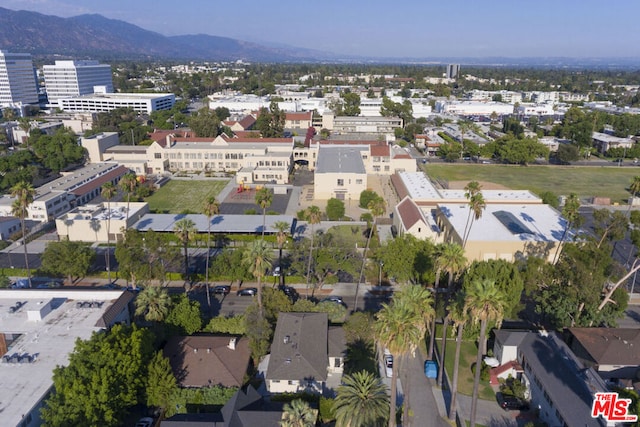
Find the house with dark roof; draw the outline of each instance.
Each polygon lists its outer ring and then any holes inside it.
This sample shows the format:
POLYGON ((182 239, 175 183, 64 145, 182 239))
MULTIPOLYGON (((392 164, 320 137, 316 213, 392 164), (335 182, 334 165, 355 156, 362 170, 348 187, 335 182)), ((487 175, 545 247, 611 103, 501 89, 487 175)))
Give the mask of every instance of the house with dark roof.
POLYGON ((410 234, 418 239, 432 239, 436 244, 442 241, 440 231, 435 221, 431 216, 427 216, 423 211, 409 196, 405 196, 401 201, 394 209, 395 213, 393 219, 393 224, 396 228, 398 235, 410 234))
MULTIPOLYGON (((329 364, 329 343, 328 318, 326 313, 280 313, 275 330, 265 377, 267 389, 272 393, 299 392, 306 391, 316 393, 323 393, 328 376, 329 364)), ((332 353, 338 354, 332 348, 332 353)), ((335 362, 332 369, 336 369, 335 362)))
POLYGON ((129 291, 124 291, 113 303, 112 302, 96 324, 96 326, 102 328, 109 328, 116 324, 123 324, 130 325, 133 312, 134 312, 133 301, 135 297, 134 293, 129 291))
POLYGON ((264 398, 250 385, 246 390, 240 389, 224 406, 220 412, 216 413, 200 413, 178 414, 160 423, 160 427, 251 427, 255 426, 268 427, 279 427, 282 419, 282 404, 266 402, 264 398))
POLYGON ((250 359, 250 353, 248 339, 224 336, 202 335, 195 336, 172 337, 165 346, 163 353, 169 360, 171 367, 180 387, 208 387, 216 385, 221 385, 227 387, 239 387, 243 385, 250 359))
POLYGON ((592 367, 605 379, 627 379, 638 382, 638 375, 640 371, 640 329, 634 328, 567 328, 566 341, 568 345, 585 367, 592 367))
POLYGON ((606 384, 593 369, 584 367, 557 333, 543 331, 533 332, 499 330, 495 332, 494 355, 501 364, 498 368, 516 361, 522 370, 521 381, 526 385, 532 408, 538 409, 540 419, 551 426, 605 426, 606 422, 601 418, 595 419, 591 417, 591 409, 595 394, 599 392, 607 392, 606 384))

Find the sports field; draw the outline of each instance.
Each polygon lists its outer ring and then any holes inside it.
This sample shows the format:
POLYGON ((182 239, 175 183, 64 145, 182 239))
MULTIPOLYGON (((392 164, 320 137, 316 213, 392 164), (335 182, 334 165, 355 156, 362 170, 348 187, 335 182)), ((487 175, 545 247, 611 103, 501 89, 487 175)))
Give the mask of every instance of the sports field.
POLYGON ((425 170, 431 179, 446 181, 469 181, 473 180, 497 183, 513 189, 527 189, 537 194, 547 190, 559 195, 567 195, 573 192, 582 197, 598 196, 603 197, 610 197, 612 203, 625 203, 630 195, 627 189, 634 176, 640 176, 640 168, 631 167, 587 166, 580 167, 568 166, 526 166, 467 164, 455 163, 451 164, 425 164, 425 170))
POLYGON ((150 197, 145 200, 149 203, 150 212, 159 213, 181 213, 185 212, 196 213, 202 213, 204 200, 209 196, 217 196, 229 181, 189 180, 171 180, 159 189, 150 197))

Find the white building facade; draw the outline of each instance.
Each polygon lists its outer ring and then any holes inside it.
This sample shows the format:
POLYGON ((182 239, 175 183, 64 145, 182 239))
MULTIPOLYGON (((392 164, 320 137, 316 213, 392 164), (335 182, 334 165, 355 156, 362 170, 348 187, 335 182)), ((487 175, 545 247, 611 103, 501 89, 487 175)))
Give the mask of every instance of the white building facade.
POLYGON ((50 102, 54 102, 60 99, 80 96, 94 93, 94 86, 104 86, 109 94, 114 91, 110 64, 101 64, 97 61, 90 60, 80 61, 55 61, 55 65, 43 65, 43 71, 45 82, 47 95, 50 102))

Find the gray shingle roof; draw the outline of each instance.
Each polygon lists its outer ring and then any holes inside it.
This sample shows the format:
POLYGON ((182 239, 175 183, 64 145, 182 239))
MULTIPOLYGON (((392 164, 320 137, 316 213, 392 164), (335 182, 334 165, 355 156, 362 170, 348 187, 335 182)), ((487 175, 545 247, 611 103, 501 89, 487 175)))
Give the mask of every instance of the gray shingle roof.
POLYGON ((307 379, 313 379, 317 381, 325 381, 327 377, 328 357, 328 319, 326 313, 280 313, 273 339, 270 358, 266 374, 266 379, 303 381, 307 379))
POLYGON ((316 173, 353 173, 366 174, 361 152, 368 150, 368 147, 362 146, 320 146, 318 153, 318 158, 316 166, 316 173))

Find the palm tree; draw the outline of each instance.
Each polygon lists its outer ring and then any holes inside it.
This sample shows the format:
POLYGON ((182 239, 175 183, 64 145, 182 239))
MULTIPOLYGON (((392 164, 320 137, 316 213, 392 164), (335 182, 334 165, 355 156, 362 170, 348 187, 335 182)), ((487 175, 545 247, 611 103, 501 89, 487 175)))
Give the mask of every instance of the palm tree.
POLYGON ((506 304, 506 297, 503 291, 499 289, 493 280, 483 279, 485 280, 475 280, 467 290, 465 298, 465 310, 471 317, 474 323, 480 322, 480 332, 475 369, 474 385, 472 399, 470 421, 470 427, 475 427, 477 405, 482 359, 485 347, 487 323, 490 321, 495 321, 498 328, 501 324, 506 304))
POLYGON ((111 182, 107 182, 102 186, 101 195, 103 199, 107 201, 107 241, 106 262, 106 266, 108 274, 108 280, 110 284, 111 282, 110 254, 110 221, 111 215, 110 202, 112 198, 116 195, 117 189, 115 185, 111 182))
POLYGON ((183 246, 184 255, 185 271, 185 280, 187 280, 189 276, 188 269, 189 265, 188 250, 188 245, 193 236, 197 231, 195 227, 195 223, 190 219, 186 218, 182 218, 175 223, 173 230, 176 235, 183 246))
POLYGON ((464 310, 464 295, 461 293, 450 307, 449 311, 449 315, 453 323, 453 327, 457 329, 456 342, 456 346, 454 360, 453 375, 451 383, 451 400, 449 412, 449 420, 455 420, 455 409, 457 397, 457 391, 459 371, 459 367, 461 348, 464 326, 468 318, 464 310))
POLYGON ((138 185, 138 181, 136 175, 133 173, 128 173, 123 176, 119 182, 119 186, 122 191, 127 195, 127 204, 126 213, 128 218, 129 213, 130 199, 131 195, 134 194, 136 189, 138 185))
POLYGON ((211 223, 213 217, 219 214, 220 209, 220 205, 214 196, 208 196, 205 200, 203 209, 204 213, 207 217, 208 221, 207 238, 207 252, 205 270, 205 281, 207 296, 207 300, 209 308, 211 310, 211 305, 209 289, 209 269, 210 247, 211 223))
POLYGON ((560 241, 557 246, 553 261, 553 265, 557 262, 563 245, 570 229, 580 224, 582 218, 579 211, 581 205, 577 194, 571 193, 565 201, 565 204, 562 210, 562 214, 565 219, 565 227, 560 241))
POLYGON ((260 311, 262 314, 262 281, 267 271, 271 266, 271 258, 272 252, 267 243, 263 240, 254 240, 246 249, 243 255, 243 264, 249 267, 249 271, 258 281, 257 289, 258 305, 260 311))
MULTIPOLYGON (((436 278, 434 284, 436 299, 438 295, 437 289, 440 281, 440 277, 443 272, 448 273, 448 279, 447 288, 450 293, 452 289, 451 286, 453 282, 466 265, 467 261, 464 255, 464 250, 459 244, 453 243, 445 243, 438 245, 436 251, 436 256, 434 261, 434 265, 436 272, 436 278)), ((432 360, 435 338, 435 323, 432 323, 428 355, 432 360)))
POLYGON ((283 406, 283 418, 280 424, 283 427, 313 427, 316 425, 317 415, 317 410, 310 407, 308 402, 301 399, 296 399, 288 403, 283 406))
POLYGON ((262 238, 264 238, 265 231, 266 215, 266 210, 271 204, 273 200, 273 192, 266 187, 262 187, 256 192, 255 199, 256 204, 260 206, 263 211, 263 219, 262 234, 262 238))
MULTIPOLYGON (((392 304, 383 304, 383 308, 378 312, 374 326, 375 335, 380 345, 386 347, 397 362, 408 353, 413 354, 424 336, 426 329, 425 320, 427 316, 423 309, 432 306, 422 304, 411 298, 415 295, 413 290, 408 290, 403 294, 404 289, 413 287, 409 285, 395 295, 392 304)), ((391 395, 389 411, 389 427, 395 426, 396 401, 397 371, 394 366, 391 381, 391 395)), ((423 289, 424 292, 429 292, 423 289)))
POLYGON ((311 228, 311 239, 309 253, 307 273, 306 279, 307 291, 307 298, 310 282, 311 263, 312 259, 314 242, 314 225, 321 223, 322 213, 320 208, 314 205, 309 207, 305 210, 305 217, 311 228))
POLYGON ((463 248, 466 247, 466 244, 469 238, 470 234, 474 221, 480 219, 483 211, 486 207, 486 203, 482 194, 483 193, 477 193, 470 198, 469 203, 470 209, 470 213, 474 213, 471 217, 471 221, 468 228, 467 233, 463 241, 463 248))
POLYGON ((136 309, 135 314, 139 316, 144 316, 145 320, 153 322, 160 322, 166 318, 171 304, 171 298, 169 295, 167 290, 158 286, 150 286, 141 291, 135 301, 136 309))
MULTIPOLYGON (((481 193, 481 186, 479 182, 475 181, 470 181, 464 188, 465 192, 464 194, 465 198, 470 201, 472 197, 476 195, 481 193)), ((472 214, 472 210, 470 205, 467 219, 463 233, 462 238, 463 244, 470 225, 472 214)))
POLYGON ((31 287, 31 274, 28 261, 25 220, 27 215, 27 207, 33 202, 36 192, 32 185, 26 182, 22 181, 13 186, 10 193, 12 197, 16 197, 16 199, 13 203, 12 208, 12 214, 20 219, 22 234, 22 240, 25 260, 25 264, 27 272, 29 287, 31 287))
POLYGON ((284 221, 276 221, 273 226, 276 231, 277 231, 276 238, 279 250, 278 265, 280 268, 279 284, 283 286, 284 275, 282 269, 282 253, 284 245, 287 241, 288 236, 291 226, 288 222, 284 221))
POLYGON ((359 286, 363 279, 367 258, 366 259, 368 248, 369 248, 374 229, 376 228, 377 218, 385 214, 386 204, 382 197, 375 197, 374 199, 370 200, 367 206, 373 216, 374 220, 371 226, 365 247, 363 251, 363 255, 361 269, 359 274, 358 281, 356 286, 355 305, 357 308, 359 286))
POLYGON ((628 208, 628 212, 630 211, 632 204, 633 200, 637 195, 640 191, 640 176, 635 176, 632 181, 630 185, 629 190, 631 192, 632 196, 632 200, 629 204, 628 208))
MULTIPOLYGON (((467 260, 464 255, 464 249, 459 245, 455 243, 443 244, 441 253, 436 262, 444 272, 448 274, 447 292, 445 299, 445 305, 448 300, 448 296, 453 290, 453 283, 459 276, 466 266, 467 260)), ((440 386, 442 385, 444 369, 444 361, 446 346, 446 332, 449 319, 445 308, 445 314, 443 318, 442 337, 440 352, 440 357, 439 372, 437 381, 440 386)))
POLYGON ((387 388, 380 379, 375 377, 373 374, 363 370, 343 377, 341 385, 337 388, 337 392, 333 407, 336 415, 336 423, 338 426, 361 427, 378 427, 384 425, 388 414, 389 400, 387 393, 387 388))

